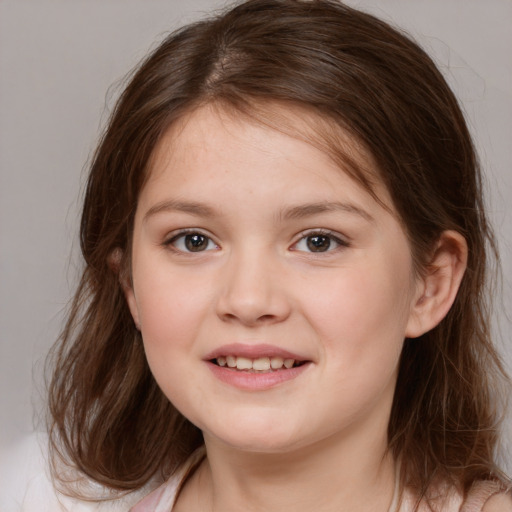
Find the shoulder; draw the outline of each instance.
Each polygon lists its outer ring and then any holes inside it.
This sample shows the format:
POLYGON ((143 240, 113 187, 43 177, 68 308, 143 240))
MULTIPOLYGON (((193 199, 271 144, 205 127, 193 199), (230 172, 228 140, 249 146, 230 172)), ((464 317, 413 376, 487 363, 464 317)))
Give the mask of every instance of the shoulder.
POLYGON ((420 512, 507 512, 512 512, 512 496, 510 487, 507 491, 504 485, 494 481, 477 481, 473 485, 465 498, 460 490, 453 486, 449 485, 439 485, 429 489, 427 495, 422 498, 418 504, 417 496, 411 490, 407 490, 404 493, 400 512, 411 512, 416 509, 420 512))
POLYGON ((91 482, 86 488, 98 493, 98 500, 82 500, 71 497, 59 491, 52 478, 49 466, 48 439, 46 433, 32 433, 21 440, 0 455, 0 511, 9 510, 23 512, 124 512, 150 490, 145 488, 131 493, 125 493, 117 498, 105 500, 101 496, 106 496, 109 491, 91 482))
POLYGON ((20 510, 24 512, 31 512, 35 511, 46 512, 59 511, 63 508, 59 504, 52 485, 47 466, 47 455, 44 450, 46 439, 45 434, 33 432, 15 441, 0 453, 0 510, 20 510))
POLYGON ((132 507, 129 512, 146 512, 150 511, 159 512, 174 510, 177 498, 184 484, 201 463, 206 455, 204 445, 196 450, 182 466, 165 482, 155 489, 132 507))
POLYGON ((501 483, 494 481, 480 481, 474 483, 461 509, 461 512, 512 512, 512 499, 509 488, 508 492, 501 483))
POLYGON ((500 493, 494 495, 489 498, 482 509, 482 512, 512 512, 512 496, 508 493, 500 493))

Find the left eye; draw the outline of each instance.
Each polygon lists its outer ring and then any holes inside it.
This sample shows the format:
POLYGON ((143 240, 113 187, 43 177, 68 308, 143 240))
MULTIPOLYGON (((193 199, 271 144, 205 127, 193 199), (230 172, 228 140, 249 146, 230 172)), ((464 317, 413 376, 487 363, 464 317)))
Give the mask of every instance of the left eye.
POLYGON ((193 232, 195 233, 189 233, 178 235, 171 239, 168 243, 181 252, 203 252, 217 248, 217 245, 207 236, 201 233, 193 232))
POLYGON ((300 239, 293 247, 294 250, 319 253, 331 251, 341 246, 347 246, 348 244, 331 234, 319 233, 312 233, 300 239))

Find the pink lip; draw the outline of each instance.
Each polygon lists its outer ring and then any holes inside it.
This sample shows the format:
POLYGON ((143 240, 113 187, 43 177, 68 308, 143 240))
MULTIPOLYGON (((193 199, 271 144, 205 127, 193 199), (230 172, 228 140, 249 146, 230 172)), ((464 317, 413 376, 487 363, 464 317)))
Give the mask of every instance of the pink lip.
POLYGON ((262 373, 253 373, 244 371, 240 371, 227 367, 221 367, 209 361, 205 362, 216 378, 225 383, 241 390, 250 391, 261 391, 272 388, 278 385, 296 378, 306 371, 311 366, 312 362, 307 362, 299 366, 288 369, 283 369, 262 373))
POLYGON ((307 358, 270 344, 260 344, 254 345, 237 343, 222 346, 207 354, 204 359, 208 361, 219 357, 231 355, 245 357, 249 359, 256 359, 262 357, 281 357, 284 359, 293 359, 300 362, 309 360, 307 358))
POLYGON ((204 359, 208 367, 216 378, 229 385, 242 390, 251 391, 259 391, 272 388, 287 381, 294 379, 311 367, 312 361, 300 355, 270 344, 260 344, 254 345, 238 343, 224 345, 207 354, 204 359), (253 372, 237 370, 226 366, 222 367, 211 361, 221 356, 225 357, 230 355, 244 357, 251 359, 256 359, 262 357, 280 357, 284 359, 293 359, 304 364, 288 369, 282 369, 266 372, 253 372))

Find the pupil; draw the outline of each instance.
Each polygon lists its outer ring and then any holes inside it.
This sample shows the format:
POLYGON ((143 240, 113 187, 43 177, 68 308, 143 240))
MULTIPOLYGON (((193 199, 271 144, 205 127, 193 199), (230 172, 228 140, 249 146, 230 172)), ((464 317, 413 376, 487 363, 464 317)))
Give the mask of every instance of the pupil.
POLYGON ((186 235, 185 240, 185 245, 189 251, 194 252, 198 252, 204 250, 208 244, 208 240, 206 236, 199 234, 193 234, 189 235, 186 235))
POLYGON ((328 250, 331 244, 330 238, 326 236, 314 235, 316 236, 311 236, 307 238, 307 245, 309 249, 313 252, 323 252, 328 250))

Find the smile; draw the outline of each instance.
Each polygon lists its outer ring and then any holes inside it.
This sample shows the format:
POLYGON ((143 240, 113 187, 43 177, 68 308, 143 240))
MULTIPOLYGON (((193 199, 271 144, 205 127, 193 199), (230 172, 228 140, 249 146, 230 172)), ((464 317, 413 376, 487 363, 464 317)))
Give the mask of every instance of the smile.
POLYGON ((294 380, 306 372, 313 366, 313 361, 301 355, 271 344, 259 344, 235 343, 220 347, 209 353, 205 358, 208 367, 214 376, 225 384, 243 391, 264 391, 294 380))
POLYGON ((212 360, 213 363, 221 367, 227 367, 235 370, 242 371, 260 373, 272 372, 299 366, 305 362, 303 361, 298 361, 292 358, 286 358, 275 356, 259 357, 255 359, 251 359, 247 357, 239 356, 230 355, 226 356, 220 356, 212 360))

